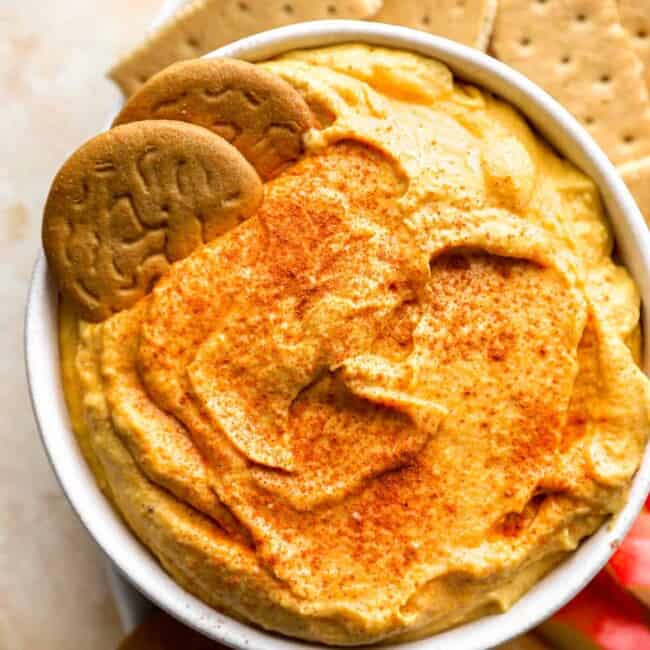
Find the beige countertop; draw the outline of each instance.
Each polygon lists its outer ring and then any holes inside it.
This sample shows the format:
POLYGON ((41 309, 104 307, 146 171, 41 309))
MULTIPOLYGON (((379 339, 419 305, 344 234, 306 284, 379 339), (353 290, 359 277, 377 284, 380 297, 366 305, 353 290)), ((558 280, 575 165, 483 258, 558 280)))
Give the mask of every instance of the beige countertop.
POLYGON ((0 0, 0 240, 1 298, 0 321, 0 505, 0 650, 115 650, 120 634, 117 616, 107 588, 100 554, 62 496, 42 450, 30 409, 23 366, 22 331, 23 310, 30 273, 38 249, 42 206, 52 177, 69 152, 104 127, 116 93, 103 74, 115 58, 138 40, 161 0, 0 0))

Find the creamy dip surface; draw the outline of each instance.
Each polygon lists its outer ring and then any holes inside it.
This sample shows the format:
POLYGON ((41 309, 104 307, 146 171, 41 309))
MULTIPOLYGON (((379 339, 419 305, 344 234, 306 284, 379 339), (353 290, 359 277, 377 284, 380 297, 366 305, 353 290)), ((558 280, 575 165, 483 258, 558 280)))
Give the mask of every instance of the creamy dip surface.
POLYGON ((331 644, 355 644, 420 637, 484 614, 504 610, 622 506, 648 436, 648 381, 639 369, 639 295, 627 272, 611 260, 612 241, 595 184, 552 150, 513 108, 484 91, 456 80, 445 65, 411 53, 353 44, 293 53, 259 65, 283 77, 303 94, 322 126, 306 135, 306 157, 266 185, 264 204, 256 215, 174 265, 145 300, 97 325, 81 321, 63 304, 60 331, 64 384, 76 434, 100 485, 130 527, 179 584, 219 610, 276 632, 331 644))

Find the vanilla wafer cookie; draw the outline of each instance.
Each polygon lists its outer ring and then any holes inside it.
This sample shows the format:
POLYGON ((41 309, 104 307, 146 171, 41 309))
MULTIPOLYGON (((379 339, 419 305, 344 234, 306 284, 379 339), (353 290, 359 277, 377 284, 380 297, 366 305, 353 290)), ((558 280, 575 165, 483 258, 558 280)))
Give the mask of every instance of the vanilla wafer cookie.
POLYGON ((132 96, 116 119, 115 125, 149 119, 168 119, 186 121, 208 128, 237 147, 255 168, 263 179, 267 180, 298 159, 303 151, 302 136, 313 124, 311 112, 301 95, 289 84, 279 77, 252 64, 235 59, 213 58, 179 62, 158 73, 132 96))
POLYGON ((115 312, 130 306, 147 293, 172 263, 186 256, 201 244, 218 236, 255 212, 262 199, 262 184, 254 169, 232 145, 208 130, 182 122, 162 121, 144 121, 115 128, 92 139, 69 158, 55 178, 45 207, 42 236, 49 265, 63 293, 71 300, 82 317, 92 321, 103 320, 115 312))

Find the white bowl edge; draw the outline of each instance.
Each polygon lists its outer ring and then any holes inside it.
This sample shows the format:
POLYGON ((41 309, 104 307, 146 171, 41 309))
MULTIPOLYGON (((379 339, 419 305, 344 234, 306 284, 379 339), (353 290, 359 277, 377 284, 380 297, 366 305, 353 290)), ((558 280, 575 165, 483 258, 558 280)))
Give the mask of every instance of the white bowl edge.
MULTIPOLYGON (((34 412, 48 456, 63 489, 86 528, 119 569, 148 598, 179 619, 209 637, 235 648, 282 650, 320 646, 273 635, 220 614, 180 588, 130 532, 100 492, 81 455, 71 431, 62 394, 58 358, 56 293, 42 255, 35 266, 26 314, 25 339, 27 373, 34 412)), ((646 333, 650 312, 650 234, 631 195, 604 154, 571 115, 543 91, 515 71, 477 51, 432 35, 400 27, 353 21, 319 21, 275 29, 242 40, 215 51, 210 56, 233 56, 254 61, 269 58, 290 50, 321 45, 357 41, 412 50, 445 61, 459 77, 485 87, 519 108, 549 141, 597 182, 608 210, 622 260, 635 279, 643 300, 643 318, 646 333)), ((650 450, 648 446, 623 510, 505 613, 484 618, 422 640, 390 647, 414 650, 441 650, 446 649, 485 650, 524 632, 550 616, 578 592, 602 568, 639 513, 650 486, 650 450)), ((644 345, 644 369, 650 369, 650 345, 644 345)))

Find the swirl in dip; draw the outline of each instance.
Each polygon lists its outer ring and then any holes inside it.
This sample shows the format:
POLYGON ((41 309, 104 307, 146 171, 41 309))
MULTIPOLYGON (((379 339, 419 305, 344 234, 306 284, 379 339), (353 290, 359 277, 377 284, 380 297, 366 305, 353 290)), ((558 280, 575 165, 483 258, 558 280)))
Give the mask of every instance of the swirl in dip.
POLYGON ((419 637, 508 606, 621 507, 648 435, 648 382, 635 363, 640 346, 638 294, 626 271, 611 261, 612 242, 595 185, 548 146, 513 108, 475 87, 457 81, 445 65, 410 53, 358 45, 295 52, 261 65, 289 81, 306 99, 324 128, 308 133, 305 158, 266 185, 266 198, 258 214, 174 265, 145 300, 99 324, 82 322, 63 304, 60 333, 65 387, 75 430, 98 482, 129 525, 178 583, 220 611, 278 632, 334 645, 419 637))

